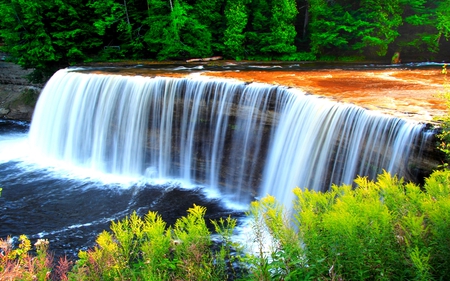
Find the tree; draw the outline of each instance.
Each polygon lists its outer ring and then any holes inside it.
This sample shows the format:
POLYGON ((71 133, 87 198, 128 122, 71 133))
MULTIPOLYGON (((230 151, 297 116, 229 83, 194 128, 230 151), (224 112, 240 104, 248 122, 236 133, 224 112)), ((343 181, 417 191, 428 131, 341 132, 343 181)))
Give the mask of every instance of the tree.
POLYGON ((209 56, 212 54, 211 45, 211 34, 205 25, 201 24, 196 18, 192 16, 192 11, 193 7, 186 2, 179 0, 170 1, 169 6, 165 5, 162 1, 149 0, 153 5, 154 14, 149 9, 149 14, 148 23, 150 27, 149 31, 144 38, 149 45, 152 51, 157 52, 157 56, 159 60, 172 59, 185 59, 191 57, 198 57, 209 56))
POLYGON ((369 48, 370 53, 376 52, 380 57, 386 55, 388 47, 395 39, 399 35, 398 31, 398 27, 402 24, 401 11, 400 5, 398 0, 365 0, 360 2, 361 4, 359 9, 360 13, 359 20, 364 23, 361 25, 360 34, 361 40, 355 49, 369 48))
POLYGON ((310 41, 311 51, 316 54, 325 53, 329 50, 337 48, 338 49, 343 50, 347 49, 351 38, 356 29, 352 24, 353 18, 350 13, 346 12, 340 4, 325 0, 309 0, 309 6, 310 22, 309 26, 310 34, 310 41))
POLYGON ((245 4, 248 4, 248 0, 227 0, 225 10, 226 28, 224 32, 223 40, 225 49, 224 50, 225 55, 239 60, 243 58, 245 54, 245 38, 244 30, 247 25, 248 19, 248 9, 245 4))
POLYGON ((137 58, 147 55, 147 47, 144 41, 144 35, 147 31, 147 26, 146 22, 147 18, 148 3, 146 1, 132 0, 96 0, 90 2, 89 6, 93 8, 95 12, 95 20, 94 25, 98 34, 102 37, 104 49, 102 52, 104 59, 125 57, 123 56, 128 55, 137 58))
POLYGON ((277 54, 288 54, 296 52, 296 47, 294 46, 294 42, 296 34, 294 23, 295 23, 295 19, 298 13, 296 6, 296 2, 293 0, 279 0, 275 1, 272 1, 271 13, 272 15, 270 22, 270 33, 268 37, 268 41, 269 45, 260 50, 264 52, 269 52, 277 54))
POLYGON ((385 55, 389 46, 395 39, 398 35, 398 28, 402 23, 401 13, 402 11, 398 0, 391 1, 385 0, 368 0, 357 2, 345 1, 310 0, 310 6, 311 22, 310 26, 311 36, 311 48, 314 53, 321 53, 336 49, 347 52, 350 54, 365 52, 369 54, 375 53, 381 56, 385 55))
POLYGON ((7 52, 12 56, 17 59, 18 64, 26 68, 36 68, 41 70, 46 69, 48 64, 52 64, 58 61, 60 58, 51 43, 51 38, 46 29, 44 22, 44 17, 43 10, 45 10, 46 3, 43 1, 37 1, 11 0, 9 1, 5 0, 1 2, 0 10, 3 17, 0 36, 4 38, 7 52))
POLYGON ((202 25, 206 28, 211 35, 211 44, 212 52, 216 54, 221 54, 223 51, 223 45, 220 41, 223 35, 225 28, 225 18, 222 16, 224 8, 225 0, 197 0, 199 1, 194 1, 193 8, 190 14, 192 18, 193 17, 202 25))
POLYGON ((270 23, 271 11, 269 3, 267 0, 253 0, 251 4, 252 8, 249 17, 250 29, 246 32, 247 44, 248 42, 247 48, 252 57, 258 60, 268 59, 269 55, 267 52, 261 52, 262 49, 269 44, 270 27, 270 23))
POLYGON ((58 54, 61 54, 61 63, 67 64, 71 65, 85 60, 90 56, 95 53, 97 48, 102 45, 101 37, 97 35, 93 26, 92 10, 88 7, 84 8, 79 8, 86 6, 87 2, 84 0, 72 0, 68 1, 58 0, 53 1, 54 6, 49 9, 46 13, 45 25, 46 29, 52 40, 52 44, 58 54))
POLYGON ((92 27, 93 23, 89 15, 93 12, 88 8, 80 9, 88 4, 82 0, 60 1, 62 0, 49 1, 39 0, 35 1, 15 0, 1 0, 0 5, 0 11, 3 18, 0 24, 0 37, 4 38, 6 52, 16 59, 18 64, 25 68, 31 68, 35 69, 31 78, 35 81, 42 81, 49 77, 58 68, 78 62, 88 56, 93 48, 99 45, 100 41, 92 27))
POLYGON ((438 6, 436 9, 436 21, 437 37, 436 41, 439 43, 443 36, 447 41, 450 37, 450 1, 446 0, 447 1, 443 1, 439 2, 438 6))
POLYGON ((163 48, 164 42, 163 33, 166 28, 170 23, 170 19, 171 7, 168 1, 160 0, 148 0, 148 14, 146 22, 148 29, 144 36, 144 40, 147 44, 149 50, 155 57, 163 48))
POLYGON ((405 25, 400 30, 401 35, 397 43, 402 49, 410 52, 435 53, 439 51, 440 44, 443 38, 448 39, 450 36, 450 12, 448 7, 450 7, 450 0, 444 0, 435 1, 425 0, 416 0, 410 1, 402 0, 401 3, 404 11, 403 16, 405 25))

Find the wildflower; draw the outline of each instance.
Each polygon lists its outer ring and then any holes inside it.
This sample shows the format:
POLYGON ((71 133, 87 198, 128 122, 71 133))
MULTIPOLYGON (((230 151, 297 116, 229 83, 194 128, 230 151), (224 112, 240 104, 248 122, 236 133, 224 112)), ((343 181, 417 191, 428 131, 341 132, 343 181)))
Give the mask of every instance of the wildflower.
POLYGON ((39 250, 43 250, 47 248, 49 244, 49 241, 46 239, 38 239, 36 243, 33 245, 39 250))

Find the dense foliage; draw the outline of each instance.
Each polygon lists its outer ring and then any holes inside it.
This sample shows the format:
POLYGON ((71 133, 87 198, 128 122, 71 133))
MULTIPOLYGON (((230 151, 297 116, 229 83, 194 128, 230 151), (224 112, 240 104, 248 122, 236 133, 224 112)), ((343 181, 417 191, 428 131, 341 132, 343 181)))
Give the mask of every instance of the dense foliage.
POLYGON ((36 255, 30 255, 31 243, 26 236, 21 236, 19 246, 13 249, 8 240, 0 240, 0 280, 269 280, 448 280, 450 276, 450 225, 450 170, 441 170, 432 174, 422 187, 411 183, 407 183, 385 172, 375 182, 361 177, 355 180, 356 188, 347 185, 335 186, 328 192, 317 192, 306 189, 294 189, 294 208, 289 212, 272 197, 268 196, 252 203, 248 215, 251 219, 251 231, 246 233, 247 241, 233 242, 232 235, 237 222, 230 218, 211 222, 217 235, 212 236, 204 217, 206 209, 197 205, 189 209, 187 216, 179 218, 173 226, 168 226, 156 212, 149 212, 143 219, 135 213, 112 224, 109 232, 105 231, 98 236, 96 247, 87 251, 81 251, 75 264, 62 257, 57 263, 53 263, 48 251, 48 240, 38 240, 35 245, 36 255), (246 253, 238 250, 250 245, 253 250, 246 253))
POLYGON ((48 1, 0 0, 0 38, 4 43, 3 49, 14 57, 20 65, 29 68, 36 68, 39 75, 48 75, 55 68, 94 59, 156 59, 160 60, 218 56, 234 59, 268 60, 272 59, 293 60, 313 59, 319 56, 351 56, 356 57, 391 56, 395 52, 414 54, 419 59, 430 59, 450 36, 450 0, 413 0, 368 0, 360 1, 338 0, 209 0, 88 0, 48 1))
POLYGON ((444 85, 443 83, 444 90, 438 93, 438 96, 445 102, 447 111, 445 115, 439 116, 435 118, 439 123, 439 128, 440 132, 437 136, 440 141, 438 144, 437 148, 444 154, 445 158, 441 166, 445 168, 449 168, 450 158, 450 85, 447 79, 448 72, 447 68, 447 64, 443 64, 442 73, 444 76, 444 85))
MULTIPOLYGON (((381 174, 376 182, 361 178, 354 180, 358 187, 344 186, 335 186, 328 192, 324 193, 308 190, 294 189, 295 198, 294 215, 288 215, 273 197, 269 196, 252 204, 252 213, 256 219, 256 225, 266 227, 270 243, 261 244, 267 252, 261 251, 259 258, 260 264, 257 276, 267 276, 263 279, 255 278, 257 280, 446 280, 450 278, 450 242, 448 217, 450 213, 450 172, 446 170, 433 173, 422 187, 401 180, 386 173, 381 174)), ((259 238, 264 231, 258 229, 255 233, 259 238)))

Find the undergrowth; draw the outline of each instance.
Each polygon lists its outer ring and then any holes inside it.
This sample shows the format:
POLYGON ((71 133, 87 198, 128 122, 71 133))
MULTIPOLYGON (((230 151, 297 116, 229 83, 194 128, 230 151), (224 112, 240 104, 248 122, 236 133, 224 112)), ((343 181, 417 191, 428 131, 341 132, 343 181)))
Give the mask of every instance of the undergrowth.
POLYGON ((423 186, 407 183, 384 171, 375 182, 359 176, 355 181, 357 188, 346 185, 335 186, 328 192, 318 192, 306 189, 294 189, 294 208, 288 211, 271 195, 252 203, 249 209, 251 233, 246 233, 253 245, 254 251, 241 251, 247 244, 232 241, 237 221, 229 217, 212 222, 214 230, 209 229, 204 218, 206 208, 195 205, 172 226, 168 226, 156 212, 150 212, 143 218, 134 213, 123 219, 112 223, 109 231, 104 231, 97 237, 96 246, 89 250, 80 252, 78 259, 74 264, 63 257, 56 263, 48 250, 48 240, 38 240, 33 247, 26 236, 20 236, 19 245, 14 249, 10 239, 0 240, 0 280, 333 280, 450 280, 450 274, 450 191, 450 171, 445 169, 432 173, 423 186))

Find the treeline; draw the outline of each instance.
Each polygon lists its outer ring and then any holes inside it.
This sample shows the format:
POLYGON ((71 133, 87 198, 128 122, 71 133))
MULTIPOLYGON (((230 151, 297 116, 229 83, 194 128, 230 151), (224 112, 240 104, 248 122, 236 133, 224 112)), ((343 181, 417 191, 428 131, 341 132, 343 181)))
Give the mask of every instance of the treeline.
POLYGON ((364 0, 360 1, 346 0, 134 0, 0 0, 1 25, 0 36, 4 42, 3 49, 18 59, 18 63, 26 67, 45 69, 52 65, 71 64, 96 58, 109 59, 184 59, 219 55, 229 59, 272 60, 312 60, 318 57, 337 56, 369 57, 391 55, 388 51, 415 52, 429 57, 436 53, 450 35, 450 0, 364 0))

